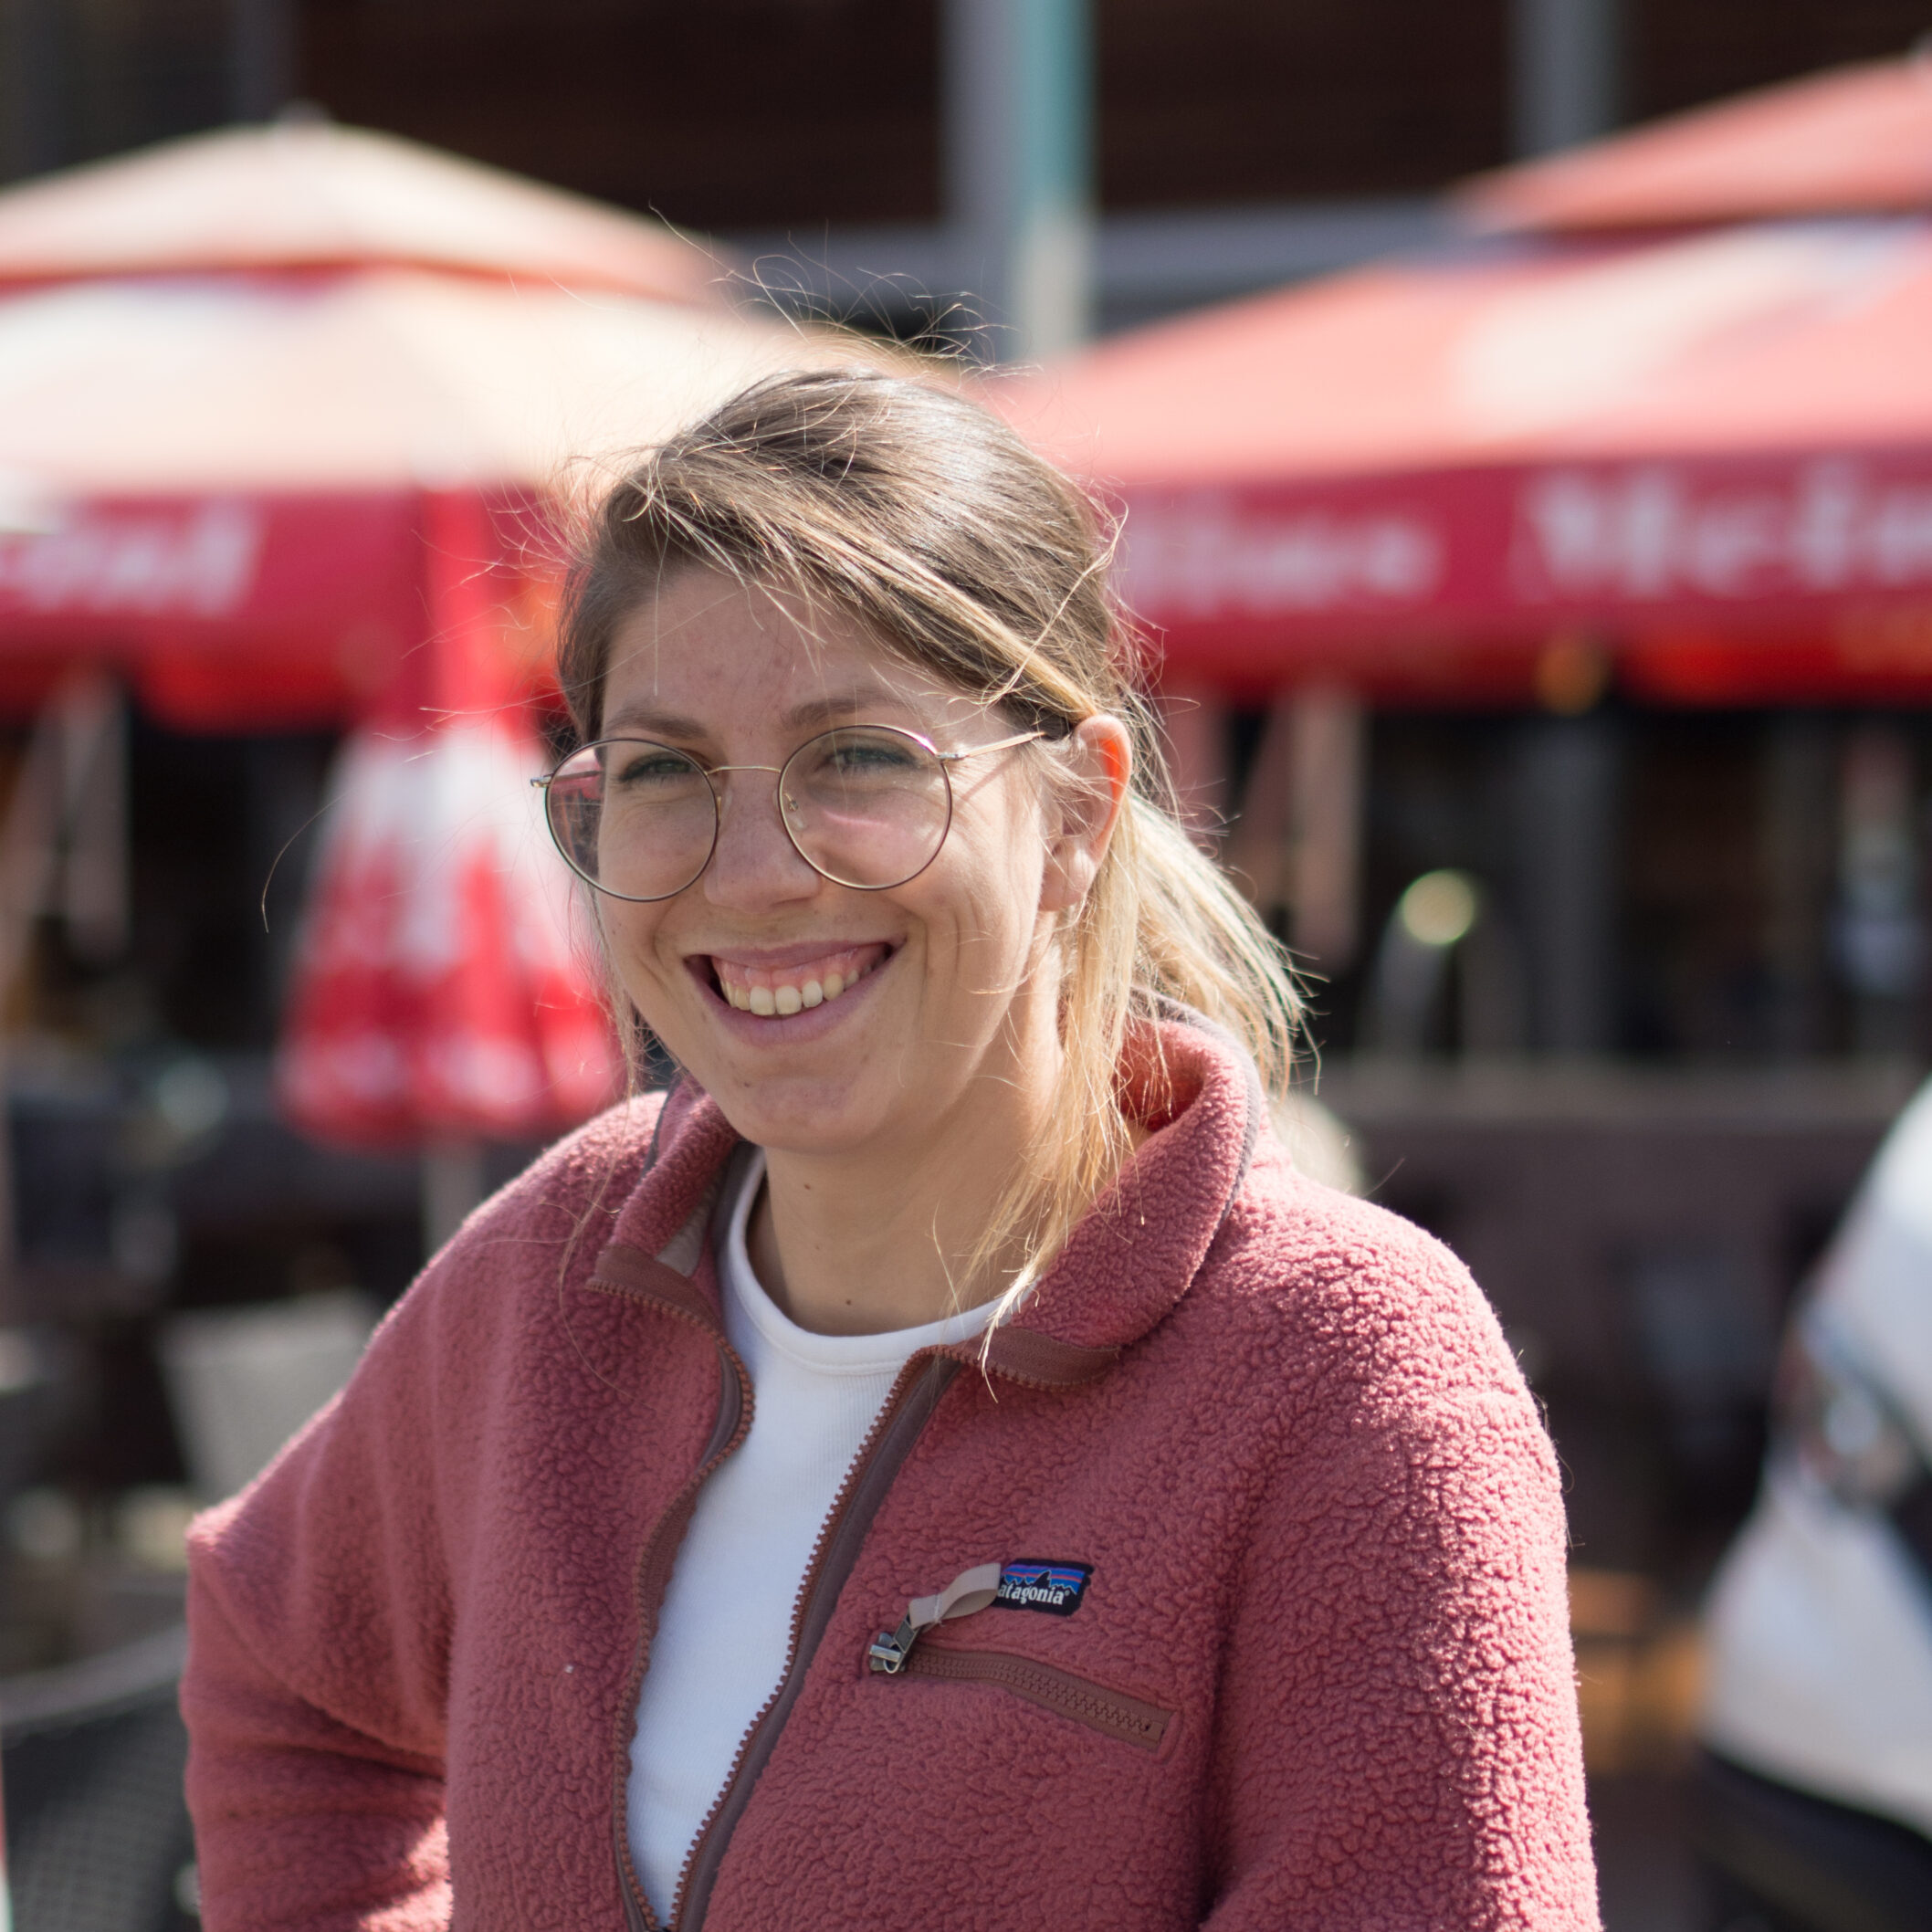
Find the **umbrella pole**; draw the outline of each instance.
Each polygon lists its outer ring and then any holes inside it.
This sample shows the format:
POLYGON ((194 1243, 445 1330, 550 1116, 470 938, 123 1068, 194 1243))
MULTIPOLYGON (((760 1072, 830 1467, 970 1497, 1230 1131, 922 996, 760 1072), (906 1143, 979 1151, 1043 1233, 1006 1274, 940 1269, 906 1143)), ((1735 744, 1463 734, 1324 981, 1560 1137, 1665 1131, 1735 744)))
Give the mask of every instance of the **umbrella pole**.
POLYGON ((449 1240, 485 1195, 484 1147, 478 1139, 459 1139, 436 1143, 425 1149, 421 1157, 422 1220, 425 1255, 436 1254, 449 1240))

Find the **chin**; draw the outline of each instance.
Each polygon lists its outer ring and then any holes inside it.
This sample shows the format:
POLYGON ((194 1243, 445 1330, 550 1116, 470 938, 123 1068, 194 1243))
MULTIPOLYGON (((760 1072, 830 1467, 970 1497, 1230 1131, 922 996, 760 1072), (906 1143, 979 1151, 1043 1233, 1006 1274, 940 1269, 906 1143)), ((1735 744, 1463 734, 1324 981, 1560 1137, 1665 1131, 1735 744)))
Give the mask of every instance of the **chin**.
POLYGON ((892 1111, 845 1087, 824 1083, 771 1080, 761 1080, 757 1090, 730 1092, 707 1087, 739 1135, 759 1146, 798 1154, 836 1156, 858 1151, 909 1124, 895 1118, 892 1111))

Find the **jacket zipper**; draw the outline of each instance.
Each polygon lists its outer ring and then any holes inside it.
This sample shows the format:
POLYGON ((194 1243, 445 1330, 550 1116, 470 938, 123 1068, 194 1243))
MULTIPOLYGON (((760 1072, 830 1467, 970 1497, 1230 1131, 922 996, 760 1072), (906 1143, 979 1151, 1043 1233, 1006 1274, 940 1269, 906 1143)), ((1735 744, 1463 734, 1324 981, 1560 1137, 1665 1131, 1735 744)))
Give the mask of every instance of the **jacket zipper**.
POLYGON ((998 1685, 1028 1700, 1133 1746, 1150 1751, 1158 1751, 1175 1714, 1061 1668, 999 1651, 959 1649, 946 1643, 921 1643, 911 1645, 895 1669, 884 1674, 889 1681, 912 1677, 998 1685))
POLYGON ((795 1603, 785 1667, 777 1688, 746 1733, 723 1788, 697 1834, 673 1903, 669 1923, 676 1932, 698 1932, 725 1851, 758 1778, 770 1759, 877 1509, 959 1368, 958 1360, 925 1353, 906 1362, 845 1479, 812 1552, 795 1603))
POLYGON ((704 1482, 740 1444, 749 1430, 752 1407, 748 1371, 722 1332, 697 1315, 656 1295, 651 1305, 702 1330, 714 1343, 720 1358, 720 1399, 711 1436, 697 1466, 657 1520, 641 1552, 634 1580, 634 1601, 639 1633, 635 1655, 616 1715, 614 1836, 620 1886, 630 1932, 660 1932, 629 1852, 626 1796, 629 1773, 629 1743, 648 1654, 675 1556, 704 1482))
MULTIPOLYGON (((712 1340, 731 1373, 722 1379, 719 1416, 703 1458, 652 1529, 639 1559, 633 1590, 639 1632, 637 1651, 614 1721, 614 1846, 628 1932, 698 1932, 730 1833, 772 1751, 877 1510, 934 1410, 968 1356, 962 1348, 925 1351, 908 1359, 846 1475, 817 1539, 795 1602, 787 1660, 780 1685, 746 1733, 722 1790, 701 1825, 679 1880, 667 1927, 659 1927, 637 1875, 629 1849, 626 1799, 630 1735, 656 1622, 676 1553, 704 1481, 743 1441, 750 1425, 750 1377, 714 1318, 633 1279, 637 1261, 665 1265, 652 1257, 614 1248, 599 1258, 599 1268, 617 1271, 593 1284, 637 1297, 698 1328, 712 1340)), ((1109 1366, 1118 1350, 1084 1348, 1019 1336, 1017 1360, 994 1361, 997 1372, 1023 1386, 1056 1391, 1091 1381, 1109 1366)))

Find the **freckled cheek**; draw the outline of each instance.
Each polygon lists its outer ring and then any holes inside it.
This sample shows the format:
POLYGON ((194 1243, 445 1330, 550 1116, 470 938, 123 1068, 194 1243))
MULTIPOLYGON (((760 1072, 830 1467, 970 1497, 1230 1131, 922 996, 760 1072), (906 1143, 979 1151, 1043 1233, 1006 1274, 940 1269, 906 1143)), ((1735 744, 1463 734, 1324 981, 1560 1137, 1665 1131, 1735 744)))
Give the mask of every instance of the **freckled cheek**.
POLYGON ((1044 869, 1044 849, 1033 814, 1009 814, 974 827, 960 843, 957 891, 971 905, 973 924, 982 931, 1015 932, 1030 929, 1037 910, 1044 869))
POLYGON ((606 950, 619 983, 649 1019, 654 1007, 660 1007, 668 995, 673 996, 679 991, 679 977, 684 971, 681 961, 663 945, 663 919, 646 908, 614 907, 604 909, 603 926, 606 950))
POLYGON ((943 1001, 950 995, 970 1003, 974 1013, 982 1013, 988 994, 1010 992, 1024 968, 1034 929, 1038 887, 1011 854, 964 849, 942 877, 933 878, 916 909, 908 893, 908 910, 917 909, 923 931, 929 995, 943 1001))

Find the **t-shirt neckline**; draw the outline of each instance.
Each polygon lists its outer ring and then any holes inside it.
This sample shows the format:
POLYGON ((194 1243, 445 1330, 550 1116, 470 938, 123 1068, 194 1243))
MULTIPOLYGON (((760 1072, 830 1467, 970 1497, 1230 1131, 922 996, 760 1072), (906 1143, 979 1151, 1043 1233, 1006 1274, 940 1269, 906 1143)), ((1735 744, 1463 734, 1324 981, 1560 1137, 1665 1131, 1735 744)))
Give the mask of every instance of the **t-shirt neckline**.
POLYGON ((762 1149, 754 1149, 746 1162, 725 1223, 719 1268, 721 1289, 766 1346, 817 1371, 868 1374, 898 1368, 918 1349, 971 1339, 982 1333, 998 1304, 997 1299, 929 1323, 906 1328, 858 1335, 826 1334, 802 1328, 778 1307, 758 1278, 750 1258, 747 1236, 750 1215, 766 1177, 766 1160, 762 1149))

